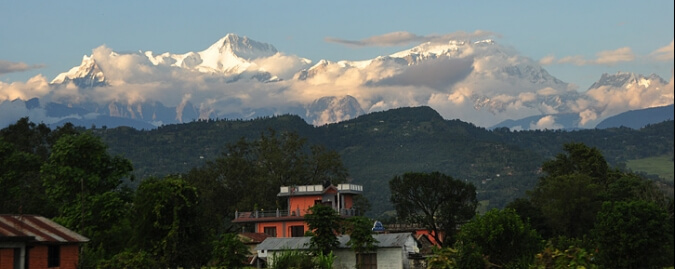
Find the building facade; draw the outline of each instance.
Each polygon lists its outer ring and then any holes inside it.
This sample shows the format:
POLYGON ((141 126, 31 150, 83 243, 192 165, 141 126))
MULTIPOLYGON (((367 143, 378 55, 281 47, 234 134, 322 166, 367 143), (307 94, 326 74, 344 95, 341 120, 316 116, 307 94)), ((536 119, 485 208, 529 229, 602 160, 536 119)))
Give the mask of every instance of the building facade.
POLYGON ((79 261, 79 256, 80 244, 90 241, 89 239, 70 230, 48 219, 41 216, 31 215, 8 215, 0 214, 0 268, 27 269, 57 268, 62 269, 76 269, 79 261))
POLYGON ((304 215, 309 213, 309 208, 317 204, 321 204, 333 208, 343 217, 355 216, 358 212, 354 209, 354 196, 362 194, 362 186, 354 184, 321 185, 284 186, 280 187, 280 191, 277 196, 286 198, 288 207, 284 209, 277 209, 273 211, 267 211, 257 210, 246 212, 236 212, 233 222, 241 224, 252 224, 254 233, 264 233, 272 237, 302 237, 309 228, 304 219, 304 215))

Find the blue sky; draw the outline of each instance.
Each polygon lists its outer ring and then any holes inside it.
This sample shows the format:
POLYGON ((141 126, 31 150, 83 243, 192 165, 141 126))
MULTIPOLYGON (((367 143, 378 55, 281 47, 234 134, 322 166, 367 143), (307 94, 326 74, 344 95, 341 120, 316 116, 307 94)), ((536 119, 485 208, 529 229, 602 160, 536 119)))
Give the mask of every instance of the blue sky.
POLYGON ((58 74, 80 64, 83 55, 89 55, 95 47, 104 45, 118 52, 143 51, 182 53, 203 50, 229 32, 271 44, 284 53, 308 58, 315 62, 321 59, 336 60, 360 60, 388 54, 411 47, 416 43, 373 43, 369 46, 349 46, 341 41, 383 40, 389 33, 403 32, 410 36, 444 35, 461 32, 472 33, 479 31, 490 34, 499 43, 513 47, 522 55, 542 62, 550 73, 563 81, 576 84, 583 92, 604 73, 633 72, 647 75, 655 73, 668 81, 673 75, 673 57, 674 9, 672 0, 631 1, 320 1, 34 1, 3 0, 0 5, 0 81, 7 83, 26 80, 41 73, 50 81, 58 74))

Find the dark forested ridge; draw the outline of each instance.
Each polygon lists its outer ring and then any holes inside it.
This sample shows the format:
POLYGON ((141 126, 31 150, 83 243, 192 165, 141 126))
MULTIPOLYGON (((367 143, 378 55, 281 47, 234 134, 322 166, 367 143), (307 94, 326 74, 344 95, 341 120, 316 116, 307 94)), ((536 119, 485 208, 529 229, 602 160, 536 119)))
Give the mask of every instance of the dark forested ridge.
POLYGON ((500 208, 533 187, 536 183, 542 162, 553 157, 562 151, 563 143, 578 142, 599 149, 611 165, 621 167, 626 160, 669 154, 673 156, 673 120, 651 125, 639 130, 619 128, 567 131, 542 130, 512 132, 505 128, 488 130, 457 120, 446 120, 430 107, 415 107, 376 112, 343 122, 316 127, 308 124, 298 116, 286 115, 249 120, 211 120, 163 126, 153 130, 141 131, 130 128, 100 128, 92 130, 109 146, 110 153, 122 155, 133 163, 135 177, 141 178, 186 172, 220 156, 228 144, 236 143, 240 138, 257 139, 264 132, 270 129, 280 132, 294 132, 308 140, 312 144, 319 144, 340 154, 353 182, 364 185, 365 196, 370 200, 372 207, 370 214, 376 216, 391 209, 387 183, 392 177, 408 172, 427 172, 438 171, 456 178, 470 182, 477 186, 479 200, 489 201, 488 207, 500 208))

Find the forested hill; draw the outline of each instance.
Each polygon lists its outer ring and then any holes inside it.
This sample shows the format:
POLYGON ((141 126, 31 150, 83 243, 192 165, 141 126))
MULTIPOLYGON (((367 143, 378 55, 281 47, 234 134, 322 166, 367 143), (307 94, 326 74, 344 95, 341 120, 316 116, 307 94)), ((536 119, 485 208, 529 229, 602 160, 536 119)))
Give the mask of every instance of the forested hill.
POLYGON ((299 116, 287 115, 249 120, 212 120, 165 126, 152 130, 139 131, 131 128, 95 129, 94 133, 101 136, 112 154, 119 154, 131 160, 137 178, 186 172, 220 156, 228 144, 232 144, 243 138, 256 139, 271 128, 277 132, 292 131, 307 139, 309 144, 320 144, 339 153, 354 183, 363 184, 365 195, 373 205, 370 215, 376 216, 390 209, 388 183, 393 176, 408 172, 425 172, 438 171, 456 178, 471 182, 478 187, 479 197, 488 207, 501 207, 533 187, 538 177, 539 166, 546 160, 561 152, 564 143, 581 142, 601 150, 611 165, 617 166, 628 160, 667 154, 673 155, 673 121, 649 126, 640 130, 621 128, 599 130, 563 131, 528 131, 512 132, 507 129, 487 130, 459 120, 445 120, 435 111, 428 107, 402 108, 368 114, 348 121, 317 127, 307 124, 299 116))

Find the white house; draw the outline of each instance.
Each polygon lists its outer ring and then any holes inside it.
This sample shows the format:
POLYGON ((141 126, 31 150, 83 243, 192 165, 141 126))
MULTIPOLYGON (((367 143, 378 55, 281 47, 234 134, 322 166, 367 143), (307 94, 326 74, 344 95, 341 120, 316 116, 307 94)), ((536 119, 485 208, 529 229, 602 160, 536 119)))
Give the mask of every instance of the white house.
MULTIPOLYGON (((424 264, 420 259, 419 250, 420 252, 419 244, 413 235, 409 233, 392 233, 388 234, 374 234, 373 237, 378 241, 376 251, 372 253, 360 254, 361 258, 364 262, 360 268, 413 269, 416 268, 424 268, 424 264)), ((275 255, 280 255, 281 252, 289 250, 297 250, 308 251, 311 237, 301 237, 281 238, 269 237, 256 247, 258 258, 265 259, 269 265, 273 264, 275 255)), ((334 252, 336 256, 333 267, 338 269, 347 268, 356 268, 356 255, 346 243, 350 240, 348 235, 337 236, 340 244, 334 252)))

